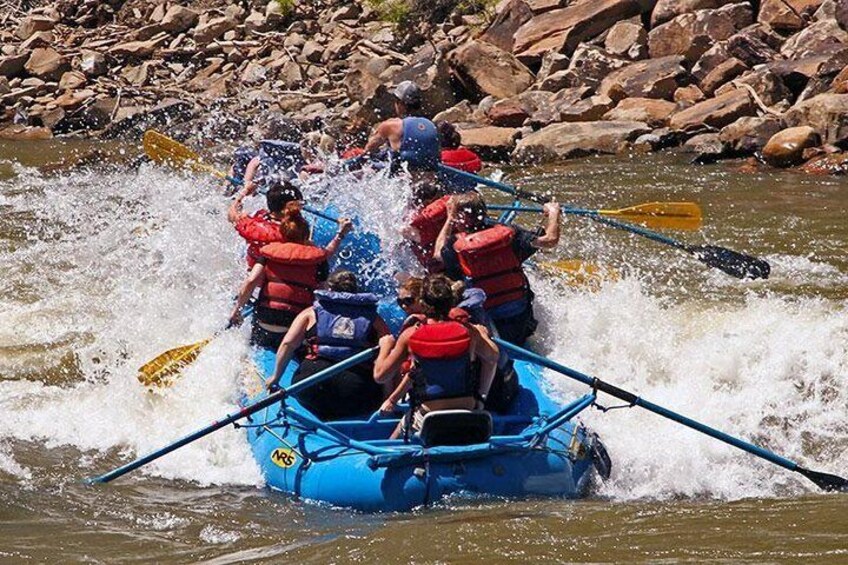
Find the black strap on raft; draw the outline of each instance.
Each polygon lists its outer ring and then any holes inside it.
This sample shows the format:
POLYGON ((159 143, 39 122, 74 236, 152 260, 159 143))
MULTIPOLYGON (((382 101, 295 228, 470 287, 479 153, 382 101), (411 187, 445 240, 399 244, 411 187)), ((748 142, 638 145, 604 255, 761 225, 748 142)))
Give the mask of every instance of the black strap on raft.
POLYGON ((627 404, 618 405, 606 407, 596 402, 591 403, 595 408, 605 413, 611 410, 626 408, 631 408, 636 405, 639 399, 636 395, 605 382, 595 377, 592 384, 593 393, 596 397, 598 391, 604 392, 628 402, 627 404))

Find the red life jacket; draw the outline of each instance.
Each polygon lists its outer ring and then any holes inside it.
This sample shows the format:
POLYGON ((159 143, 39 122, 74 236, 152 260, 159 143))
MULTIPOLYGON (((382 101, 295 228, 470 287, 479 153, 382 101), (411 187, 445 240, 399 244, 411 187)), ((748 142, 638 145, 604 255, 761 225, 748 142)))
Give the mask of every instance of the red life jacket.
POLYGON ((428 323, 419 326, 409 338, 408 347, 416 366, 423 374, 426 384, 425 400, 466 397, 473 395, 474 379, 471 373, 470 353, 471 337, 469 330, 463 324, 453 321, 444 321, 436 322, 428 319, 428 323))
POLYGON ((447 218, 447 203, 450 197, 445 196, 430 203, 415 214, 409 225, 418 232, 419 242, 412 242, 412 250, 421 264, 426 267, 431 263, 436 240, 447 218))
POLYGON ((442 149, 441 154, 442 164, 471 173, 478 173, 482 168, 482 162, 480 158, 477 154, 465 147, 459 147, 455 149, 442 149))
POLYGON ((267 210, 261 210, 250 216, 244 216, 236 223, 235 228, 239 235, 245 239, 248 245, 247 254, 248 267, 252 268, 260 254, 260 249, 265 245, 276 242, 284 242, 285 240, 280 228, 280 223, 274 220, 267 210))
POLYGON ((463 274, 470 279, 472 285, 483 290, 487 297, 483 307, 489 309, 527 296, 528 284, 519 259, 513 250, 512 244, 515 234, 513 229, 503 225, 497 225, 471 234, 463 233, 458 235, 454 246, 463 274))
POLYGON ((323 249, 312 245, 276 242, 263 246, 259 253, 268 260, 265 266, 265 281, 259 296, 259 306, 279 310, 287 311, 296 314, 312 304, 314 299, 313 292, 319 286, 318 273, 319 265, 327 260, 327 252, 323 249))

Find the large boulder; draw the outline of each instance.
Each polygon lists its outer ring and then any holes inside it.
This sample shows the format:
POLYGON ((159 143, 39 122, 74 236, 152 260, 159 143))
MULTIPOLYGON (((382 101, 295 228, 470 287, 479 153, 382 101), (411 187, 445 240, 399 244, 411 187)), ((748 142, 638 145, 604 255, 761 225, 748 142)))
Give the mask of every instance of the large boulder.
POLYGON ((500 11, 486 30, 478 39, 489 43, 505 51, 512 51, 514 43, 514 35, 518 28, 532 18, 534 14, 532 10, 524 0, 510 0, 501 11, 500 11))
POLYGON ((35 33, 39 32, 52 30, 56 26, 56 21, 43 15, 32 15, 22 19, 15 33, 20 40, 26 40, 35 33))
POLYGON ((607 96, 601 95, 595 95, 580 100, 571 104, 561 106, 559 114, 561 122, 580 122, 601 120, 606 113, 615 106, 615 102, 607 96))
POLYGON ((763 148, 766 144, 782 127, 781 121, 775 117, 760 117, 744 116, 722 129, 719 136, 720 140, 724 143, 736 154, 751 154, 763 148))
POLYGON ((763 150, 763 158, 768 164, 778 167, 787 167, 800 164, 803 160, 804 149, 818 146, 820 142, 820 137, 814 129, 808 126, 799 126, 785 129, 773 135, 766 144, 763 150))
POLYGON ((68 58, 60 54, 53 48, 47 47, 34 49, 31 54, 25 65, 25 70, 31 75, 46 81, 58 81, 64 72, 70 70, 70 62, 68 58))
POLYGON ((672 116, 669 124, 672 129, 683 131, 692 131, 708 126, 714 128, 721 128, 735 121, 740 117, 754 115, 756 111, 756 107, 749 93, 741 88, 696 104, 677 113, 672 116))
POLYGON ((459 129, 462 144, 479 154, 484 160, 497 161, 506 159, 515 146, 515 140, 520 134, 520 129, 490 126, 465 129, 459 129))
POLYGON ((622 21, 617 23, 609 30, 604 41, 604 46, 607 52, 614 56, 627 57, 634 60, 645 58, 648 54, 647 43, 648 36, 643 26, 631 21, 622 21))
POLYGON ((748 70, 746 65, 734 57, 730 57, 711 70, 700 82, 700 87, 703 93, 710 96, 721 86, 748 70))
POLYGON ((656 98, 671 99, 676 89, 687 84, 689 80, 689 74, 682 65, 684 58, 680 56, 670 56, 657 59, 652 59, 635 62, 612 73, 603 80, 599 89, 599 93, 608 96, 614 100, 619 100, 629 97, 656 98))
POLYGON ((651 27, 654 28, 663 23, 671 20, 680 15, 692 12, 701 9, 718 8, 727 3, 726 0, 657 0, 651 15, 651 27))
POLYGON ((643 122, 653 127, 662 127, 667 125, 670 117, 678 109, 676 104, 666 100, 643 98, 628 98, 621 101, 616 107, 604 114, 603 119, 611 121, 638 122, 643 122))
POLYGON ((185 32, 197 24, 199 17, 198 13, 188 8, 178 5, 173 5, 167 11, 159 24, 165 31, 175 34, 185 32))
POLYGON ((600 85, 601 81, 613 71, 629 64, 628 60, 620 57, 614 56, 599 47, 588 44, 581 44, 574 53, 566 70, 551 74, 540 83, 540 89, 555 92, 565 88, 569 88, 581 86, 588 86, 594 90, 600 85))
POLYGON ((806 57, 830 52, 848 47, 848 33, 838 25, 835 20, 823 20, 812 24, 805 29, 790 37, 783 45, 779 53, 788 59, 800 59, 806 57))
POLYGON ((572 4, 567 7, 537 15, 525 23, 515 32, 513 51, 522 62, 533 63, 539 61, 544 53, 552 50, 569 54, 576 48, 579 43, 598 35, 608 29, 617 21, 641 14, 642 8, 638 0, 592 0, 572 4))
POLYGON ((621 150, 626 143, 633 140, 640 135, 650 132, 651 128, 647 124, 640 122, 596 121, 592 122, 563 123, 550 125, 519 140, 512 157, 520 162, 539 162, 552 161, 596 153, 615 153, 621 150))
POLYGON ((773 106, 784 101, 788 101, 792 98, 792 94, 780 77, 768 68, 761 67, 745 73, 720 87, 715 91, 715 95, 722 95, 738 88, 746 88, 740 85, 746 85, 750 86, 766 106, 773 106))
POLYGON ((761 0, 758 21, 768 25, 777 30, 790 31, 796 31, 802 29, 806 24, 804 17, 810 17, 824 0, 761 0))
POLYGON ((648 38, 649 54, 654 58, 672 55, 682 55, 691 63, 696 62, 715 42, 728 39, 738 31, 753 22, 753 14, 749 4, 745 3, 727 5, 718 9, 704 10, 683 14, 651 30, 648 38))
POLYGON ((481 98, 487 95, 491 95, 501 98, 511 97, 529 88, 535 80, 533 73, 511 54, 489 43, 472 40, 451 52, 448 57, 448 62, 466 89, 481 98))
POLYGON ((785 120, 788 126, 794 126, 807 125, 815 129, 825 142, 834 144, 844 141, 848 136, 848 94, 821 94, 797 104, 786 113, 785 120))

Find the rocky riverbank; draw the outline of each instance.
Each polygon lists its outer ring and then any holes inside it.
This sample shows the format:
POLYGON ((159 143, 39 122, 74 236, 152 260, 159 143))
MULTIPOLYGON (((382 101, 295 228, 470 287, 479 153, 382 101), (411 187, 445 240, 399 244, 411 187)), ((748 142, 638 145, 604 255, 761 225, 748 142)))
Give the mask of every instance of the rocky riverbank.
POLYGON ((424 88, 428 113, 458 123, 464 142, 488 159, 527 162, 557 161, 588 154, 659 150, 674 147, 693 152, 697 162, 752 155, 775 167, 802 166, 810 172, 841 172, 848 168, 841 148, 848 145, 848 0, 506 0, 496 4, 486 0, 266 1, 62 0, 46 3, 19 1, 0 17, 0 139, 40 139, 60 135, 96 136, 105 139, 137 136, 148 127, 167 128, 168 133, 213 141, 244 138, 250 124, 283 115, 303 131, 322 130, 345 144, 360 142, 370 125, 392 111, 387 86, 410 78, 424 88))

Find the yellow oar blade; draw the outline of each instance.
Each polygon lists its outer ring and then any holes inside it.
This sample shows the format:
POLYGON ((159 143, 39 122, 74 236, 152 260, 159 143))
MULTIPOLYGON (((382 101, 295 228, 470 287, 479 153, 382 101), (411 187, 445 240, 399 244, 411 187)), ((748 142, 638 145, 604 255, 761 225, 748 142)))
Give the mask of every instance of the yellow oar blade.
POLYGON ((698 230, 702 223, 702 211, 696 203, 690 202, 653 202, 615 210, 599 210, 600 214, 614 217, 620 220, 656 229, 698 230))
POLYGON ((544 272, 560 278, 563 283, 576 288, 581 288, 593 291, 599 290, 603 283, 620 280, 621 276, 619 272, 610 266, 573 259, 564 259, 551 262, 537 263, 538 267, 544 272))
POLYGON ((161 354, 139 368, 137 378, 145 387, 166 387, 173 384, 173 377, 197 358, 203 349, 211 340, 210 338, 193 344, 173 348, 161 354))
POLYGON ((210 173, 220 178, 226 178, 226 174, 203 162, 198 154, 188 147, 154 130, 147 130, 143 137, 143 147, 146 154, 153 161, 176 167, 184 167, 194 171, 210 173))

